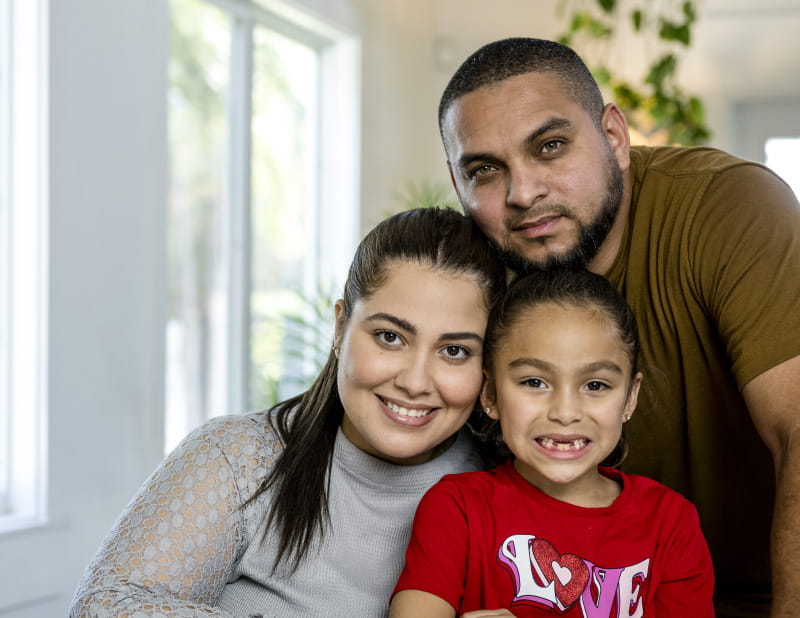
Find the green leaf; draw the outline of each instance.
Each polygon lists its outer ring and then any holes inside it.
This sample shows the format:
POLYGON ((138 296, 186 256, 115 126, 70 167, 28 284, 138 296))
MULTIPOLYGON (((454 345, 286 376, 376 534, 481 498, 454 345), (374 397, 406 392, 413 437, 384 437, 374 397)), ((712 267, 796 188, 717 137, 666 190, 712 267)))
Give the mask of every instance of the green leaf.
POLYGON ((642 27, 643 19, 643 14, 641 9, 635 9, 631 14, 631 19, 633 28, 635 32, 640 32, 642 27))
POLYGON ((592 70, 592 74, 599 86, 604 86, 609 84, 611 80, 611 74, 605 66, 601 66, 592 70))
POLYGON ((659 33, 660 39, 667 41, 676 41, 681 43, 687 47, 690 43, 690 29, 688 24, 677 24, 662 18, 661 23, 661 27, 659 33))
POLYGON ((600 6, 602 10, 609 14, 613 13, 615 8, 615 4, 616 4, 615 0, 597 0, 598 5, 600 6))
POLYGON ((674 75, 677 64, 677 58, 672 54, 666 54, 652 66, 645 80, 645 82, 654 86, 657 91, 663 88, 663 85, 668 78, 674 75))
POLYGON ((689 1, 685 1, 682 6, 683 13, 687 20, 687 24, 690 24, 696 21, 697 17, 693 2, 689 1))

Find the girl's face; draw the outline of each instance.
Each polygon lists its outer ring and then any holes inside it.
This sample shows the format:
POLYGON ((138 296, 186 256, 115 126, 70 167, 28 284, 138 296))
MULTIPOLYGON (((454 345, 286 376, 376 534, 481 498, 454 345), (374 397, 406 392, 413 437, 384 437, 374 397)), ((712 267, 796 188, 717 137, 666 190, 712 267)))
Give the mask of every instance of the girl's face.
POLYGON ((490 415, 499 419, 504 440, 515 456, 515 468, 529 482, 547 494, 564 501, 585 506, 609 505, 619 489, 599 473, 597 467, 613 450, 619 439, 624 419, 634 412, 642 374, 633 375, 630 358, 616 326, 606 314, 599 310, 547 302, 528 309, 504 334, 490 369, 490 375, 482 394, 482 405, 492 408, 490 415))
POLYGON ((387 280, 373 295, 355 303, 349 320, 343 321, 341 300, 336 307, 336 340, 339 347, 338 390, 344 408, 343 431, 350 441, 364 451, 385 460, 400 464, 419 464, 431 459, 436 448, 463 426, 472 411, 481 388, 483 340, 488 314, 481 289, 473 276, 454 274, 413 262, 399 261, 389 265, 387 280))

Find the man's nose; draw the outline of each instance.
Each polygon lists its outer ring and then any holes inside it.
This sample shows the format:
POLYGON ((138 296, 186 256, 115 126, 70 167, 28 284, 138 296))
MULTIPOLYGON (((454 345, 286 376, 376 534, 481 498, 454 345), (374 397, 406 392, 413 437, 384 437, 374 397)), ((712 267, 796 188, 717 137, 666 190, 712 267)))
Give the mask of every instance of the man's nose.
POLYGON ((544 173, 533 164, 520 164, 511 169, 509 184, 507 191, 507 206, 522 208, 530 208, 549 193, 549 187, 544 173))

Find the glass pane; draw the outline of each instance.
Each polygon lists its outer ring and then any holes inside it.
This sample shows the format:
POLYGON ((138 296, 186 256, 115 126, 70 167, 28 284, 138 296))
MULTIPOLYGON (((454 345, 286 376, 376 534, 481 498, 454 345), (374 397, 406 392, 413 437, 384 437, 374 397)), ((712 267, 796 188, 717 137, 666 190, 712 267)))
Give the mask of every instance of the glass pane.
POLYGON ((330 346, 329 325, 332 321, 331 294, 317 285, 315 268, 318 234, 316 212, 317 191, 318 55, 314 50, 264 28, 254 29, 254 54, 252 138, 252 237, 251 356, 249 404, 251 408, 261 408, 304 390, 309 375, 313 375, 330 346), (323 333, 317 333, 317 312, 323 313, 323 333), (318 343, 321 351, 314 355, 312 343, 318 343), (317 310, 317 300, 323 301, 317 310))
POLYGON ((225 362, 225 270, 223 213, 228 135, 225 100, 228 94, 231 36, 228 16, 210 4, 196 0, 171 0, 172 20, 168 104, 170 159, 170 188, 168 222, 169 296, 167 339, 167 445, 168 449, 190 429, 209 417, 226 411, 224 387, 219 383, 227 373, 218 365, 225 362))
POLYGON ((797 164, 800 159, 800 138, 770 138, 765 145, 766 159, 766 165, 769 167, 789 184, 796 195, 800 198, 800 165, 797 164))

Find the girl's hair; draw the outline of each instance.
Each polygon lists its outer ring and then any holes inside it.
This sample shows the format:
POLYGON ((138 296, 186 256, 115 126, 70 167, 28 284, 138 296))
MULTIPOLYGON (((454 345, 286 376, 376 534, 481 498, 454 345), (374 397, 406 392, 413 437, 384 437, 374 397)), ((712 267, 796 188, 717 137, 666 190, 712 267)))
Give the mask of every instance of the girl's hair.
MULTIPOLYGON (((344 414, 337 388, 338 360, 332 350, 323 369, 307 391, 274 406, 269 412, 270 420, 284 447, 272 470, 250 501, 269 490, 273 493, 265 527, 277 533, 278 546, 274 567, 284 558, 292 557, 293 569, 298 567, 318 533, 321 538, 330 522, 328 507, 329 474, 337 432, 344 414)), ((402 260, 449 273, 474 277, 482 291, 488 311, 505 291, 505 272, 494 250, 473 222, 454 210, 435 208, 420 208, 399 213, 383 221, 368 233, 358 246, 344 287, 342 317, 345 322, 350 318, 355 304, 376 292, 389 277, 392 265, 402 260)))
MULTIPOLYGON (((484 369, 489 377, 493 361, 515 324, 534 307, 547 303, 553 303, 600 311, 613 323, 631 361, 631 378, 637 374, 639 363, 640 343, 635 315, 623 296, 602 276, 580 269, 555 268, 547 270, 537 270, 519 278, 512 282, 504 298, 497 303, 490 312, 486 333, 483 359, 484 369)), ((484 442, 490 444, 497 454, 496 463, 512 456, 504 444, 498 422, 485 416, 479 433, 484 442)), ((603 463, 612 466, 619 466, 627 453, 624 431, 616 447, 603 463)))

